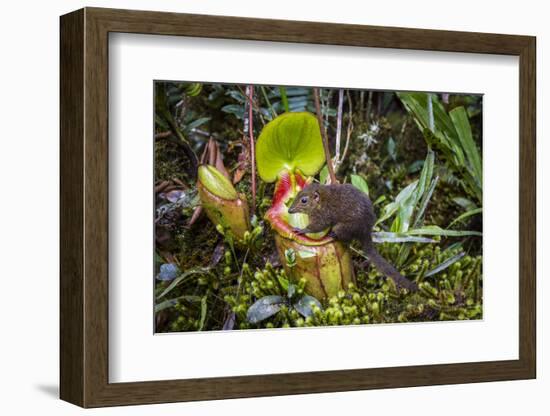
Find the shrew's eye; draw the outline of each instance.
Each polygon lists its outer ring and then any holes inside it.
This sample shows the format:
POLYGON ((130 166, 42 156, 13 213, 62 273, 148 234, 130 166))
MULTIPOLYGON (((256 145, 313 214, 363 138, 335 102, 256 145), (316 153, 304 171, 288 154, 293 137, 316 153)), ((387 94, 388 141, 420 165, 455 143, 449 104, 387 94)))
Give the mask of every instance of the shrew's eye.
POLYGON ((301 203, 303 203, 303 204, 307 203, 308 199, 307 197, 302 197, 301 199, 301 203))

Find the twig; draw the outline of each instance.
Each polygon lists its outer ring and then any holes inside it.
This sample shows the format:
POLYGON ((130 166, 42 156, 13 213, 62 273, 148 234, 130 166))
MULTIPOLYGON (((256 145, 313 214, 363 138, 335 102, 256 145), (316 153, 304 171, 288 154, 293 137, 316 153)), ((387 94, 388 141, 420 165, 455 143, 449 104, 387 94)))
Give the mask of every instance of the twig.
POLYGON ((326 131, 324 127, 323 119, 320 105, 319 90, 318 88, 313 88, 314 99, 317 116, 318 121, 325 153, 327 167, 328 167, 329 176, 332 184, 338 183, 335 174, 330 154, 328 139, 326 131))
POLYGON ((365 98, 365 91, 363 90, 361 91, 360 92, 360 98, 359 111, 360 117, 363 121, 364 118, 364 116, 363 112, 365 108, 364 104, 365 98))
POLYGON ((339 163, 340 164, 344 161, 348 151, 351 135, 353 131, 354 126, 353 125, 353 121, 352 114, 353 116, 352 107, 352 103, 349 91, 347 91, 347 93, 349 108, 348 119, 349 117, 348 124, 346 138, 346 142, 344 148, 341 159, 339 163))
POLYGON ((155 139, 161 139, 166 138, 172 135, 173 133, 170 131, 166 131, 164 132, 160 132, 155 134, 155 139))
POLYGON ((366 111, 365 116, 365 121, 368 125, 369 120, 372 103, 373 93, 373 91, 369 91, 368 95, 366 111))
POLYGON ((344 97, 344 89, 339 89, 338 101, 337 118, 337 124, 335 144, 335 156, 334 160, 336 170, 340 162, 340 144, 341 140, 342 120, 343 105, 344 97))
POLYGON ((253 101, 254 89, 253 85, 249 85, 251 86, 247 86, 247 90, 249 102, 248 108, 249 112, 248 128, 250 145, 251 163, 251 169, 252 203, 252 207, 251 211, 253 216, 255 214, 256 202, 256 178, 255 169, 256 171, 255 162, 255 145, 253 131, 253 101))

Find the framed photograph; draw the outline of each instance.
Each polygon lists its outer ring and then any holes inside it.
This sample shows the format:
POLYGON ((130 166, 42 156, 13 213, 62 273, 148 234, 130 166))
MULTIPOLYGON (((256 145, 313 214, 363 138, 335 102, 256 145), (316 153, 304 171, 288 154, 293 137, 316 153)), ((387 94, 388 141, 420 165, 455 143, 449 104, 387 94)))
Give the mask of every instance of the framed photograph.
POLYGON ((61 17, 61 352, 61 399, 85 407, 93 407, 536 378, 535 285, 535 159, 535 37, 91 8, 84 8, 61 17))

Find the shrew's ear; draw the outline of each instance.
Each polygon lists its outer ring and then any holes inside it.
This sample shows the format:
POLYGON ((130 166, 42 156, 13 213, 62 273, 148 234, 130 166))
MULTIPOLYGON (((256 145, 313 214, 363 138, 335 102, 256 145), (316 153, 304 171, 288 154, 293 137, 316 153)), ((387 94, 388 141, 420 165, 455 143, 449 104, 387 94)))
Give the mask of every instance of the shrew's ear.
POLYGON ((314 200, 318 202, 320 197, 318 190, 317 192, 316 190, 313 194, 314 200))

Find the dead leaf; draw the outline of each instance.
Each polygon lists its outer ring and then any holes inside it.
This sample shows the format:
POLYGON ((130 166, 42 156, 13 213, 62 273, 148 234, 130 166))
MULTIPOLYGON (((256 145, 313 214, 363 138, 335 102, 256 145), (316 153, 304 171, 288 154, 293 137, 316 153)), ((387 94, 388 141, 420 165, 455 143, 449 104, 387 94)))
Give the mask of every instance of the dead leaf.
POLYGON ((203 210, 202 207, 203 206, 197 206, 194 211, 192 216, 188 223, 188 225, 192 225, 198 220, 201 215, 203 210))

